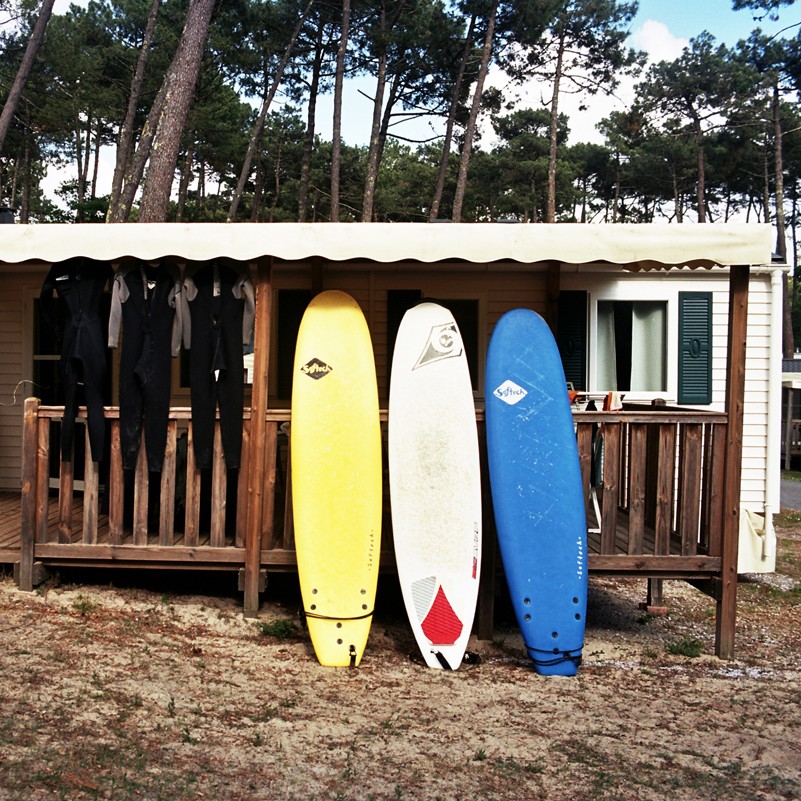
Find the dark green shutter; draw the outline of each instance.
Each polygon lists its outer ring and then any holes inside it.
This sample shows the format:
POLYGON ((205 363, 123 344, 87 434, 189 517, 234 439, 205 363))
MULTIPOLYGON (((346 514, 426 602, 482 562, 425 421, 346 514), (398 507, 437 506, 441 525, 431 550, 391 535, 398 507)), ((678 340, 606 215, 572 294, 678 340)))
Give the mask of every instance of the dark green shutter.
POLYGON ((586 390, 586 340, 587 318, 587 293, 583 291, 562 291, 559 296, 556 339, 567 383, 571 382, 576 390, 586 390))
POLYGON ((684 404, 711 404, 712 397, 712 292, 679 292, 679 357, 678 402, 684 404))

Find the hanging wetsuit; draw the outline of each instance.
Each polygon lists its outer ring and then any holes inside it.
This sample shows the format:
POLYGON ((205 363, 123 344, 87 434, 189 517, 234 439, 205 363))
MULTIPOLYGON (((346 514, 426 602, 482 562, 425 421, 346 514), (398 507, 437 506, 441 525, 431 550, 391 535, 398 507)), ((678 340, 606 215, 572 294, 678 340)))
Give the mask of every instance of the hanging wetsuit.
POLYGON ((106 371, 106 354, 104 328, 101 316, 101 303, 104 292, 112 274, 111 268, 105 263, 82 257, 77 257, 52 265, 40 292, 40 308, 43 319, 53 325, 54 289, 67 314, 61 353, 60 368, 64 386, 65 406, 61 437, 61 461, 71 461, 78 401, 78 388, 82 383, 86 407, 91 457, 94 462, 102 459, 105 437, 105 429, 103 389, 106 371))
POLYGON ((190 377, 194 454, 198 468, 209 468, 212 464, 213 438, 216 407, 219 403, 221 433, 225 460, 227 468, 238 468, 240 464, 242 439, 244 394, 244 370, 243 345, 249 343, 255 316, 254 294, 248 273, 232 260, 218 259, 195 268, 188 268, 184 283, 191 334, 185 346, 190 348, 190 377))
POLYGON ((171 359, 179 353, 182 327, 181 281, 177 271, 169 267, 142 263, 125 266, 115 275, 109 324, 109 347, 117 348, 121 323, 123 328, 123 338, 120 361, 120 437, 123 468, 129 470, 135 469, 144 424, 146 453, 149 472, 162 471, 166 443, 171 386, 171 359))

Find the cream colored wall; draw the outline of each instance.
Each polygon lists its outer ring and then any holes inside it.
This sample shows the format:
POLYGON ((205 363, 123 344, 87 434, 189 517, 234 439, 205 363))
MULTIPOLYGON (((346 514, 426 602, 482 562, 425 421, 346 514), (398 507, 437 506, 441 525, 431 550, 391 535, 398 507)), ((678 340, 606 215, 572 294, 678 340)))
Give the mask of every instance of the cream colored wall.
POLYGON ((18 272, 4 272, 0 274, 0 490, 19 490, 21 479, 21 451, 23 408, 24 399, 35 393, 30 384, 25 383, 18 387, 19 382, 32 378, 32 362, 33 298, 37 296, 46 272, 41 270, 32 269, 18 272))
MULTIPOLYGON (((368 322, 374 347, 380 402, 385 406, 388 398, 387 376, 389 359, 387 333, 387 290, 392 289, 420 289, 424 298, 438 299, 447 298, 478 299, 480 318, 485 319, 485 328, 480 332, 479 353, 479 367, 480 379, 478 399, 483 399, 483 372, 486 351, 493 327, 502 314, 513 308, 524 306, 545 314, 547 295, 547 273, 542 271, 466 269, 461 265, 437 265, 435 273, 425 265, 401 263, 390 268, 380 267, 374 270, 353 269, 337 265, 324 273, 322 289, 337 289, 351 294, 360 305, 368 322)), ((277 268, 273 285, 274 290, 311 288, 311 280, 307 271, 287 268, 277 268)), ((273 334, 273 358, 277 337, 273 334)), ((271 383, 271 393, 276 388, 271 383)))

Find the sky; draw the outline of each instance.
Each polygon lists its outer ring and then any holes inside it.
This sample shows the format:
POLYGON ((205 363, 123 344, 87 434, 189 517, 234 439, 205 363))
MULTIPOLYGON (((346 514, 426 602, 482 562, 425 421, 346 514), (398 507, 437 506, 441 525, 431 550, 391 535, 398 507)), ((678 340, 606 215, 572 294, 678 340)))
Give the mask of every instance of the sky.
MULTIPOLYGON (((793 24, 801 22, 801 2, 780 9, 780 21, 754 21, 752 10, 732 11, 732 0, 640 0, 638 12, 631 25, 630 46, 648 53, 649 61, 672 60, 678 57, 691 39, 707 29, 718 42, 731 46, 747 36, 758 26, 767 34, 776 34, 793 24)), ((596 128, 597 123, 612 111, 625 109, 634 92, 634 81, 621 82, 615 97, 596 96, 590 99, 588 110, 579 112, 578 105, 588 100, 564 95, 559 107, 570 117, 570 142, 603 142, 596 128)), ((345 93, 342 136, 345 143, 352 145, 367 145, 372 111, 371 102, 362 93, 372 94, 373 86, 369 79, 350 82, 345 93)), ((316 129, 321 137, 330 139, 333 102, 330 95, 319 100, 316 129)), ((401 135, 420 140, 436 135, 439 129, 432 129, 431 124, 419 122, 396 128, 401 135)), ((102 195, 109 192, 114 153, 104 154, 98 190, 102 195)), ((543 88, 529 85, 521 99, 522 106, 537 107, 541 102, 543 88)), ((52 167, 45 181, 45 189, 52 196, 52 188, 64 178, 52 167)), ((65 13, 71 4, 70 0, 55 0, 54 13, 65 13)), ((498 73, 490 75, 489 83, 502 88, 506 82, 498 73)), ((88 0, 78 0, 77 5, 86 5, 88 0)), ((796 27, 784 35, 795 35, 796 27)))

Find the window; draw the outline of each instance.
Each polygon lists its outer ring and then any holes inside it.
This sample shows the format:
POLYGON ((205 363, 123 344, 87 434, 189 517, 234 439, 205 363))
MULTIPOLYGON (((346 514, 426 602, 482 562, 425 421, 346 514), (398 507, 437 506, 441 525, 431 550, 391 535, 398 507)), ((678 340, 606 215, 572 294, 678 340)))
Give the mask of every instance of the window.
POLYGON ((626 392, 658 392, 667 390, 667 342, 666 338, 667 322, 667 303, 663 301, 617 300, 599 300, 597 304, 597 350, 596 385, 598 389, 626 392))
POLYGON ((644 300, 626 295, 630 287, 617 284, 606 287, 599 291, 567 290, 560 293, 557 340, 567 380, 577 389, 594 392, 617 391, 625 393, 630 400, 647 400, 653 397, 672 399, 681 404, 707 405, 712 403, 712 328, 713 292, 679 291, 672 287, 661 286, 662 300, 644 300))

